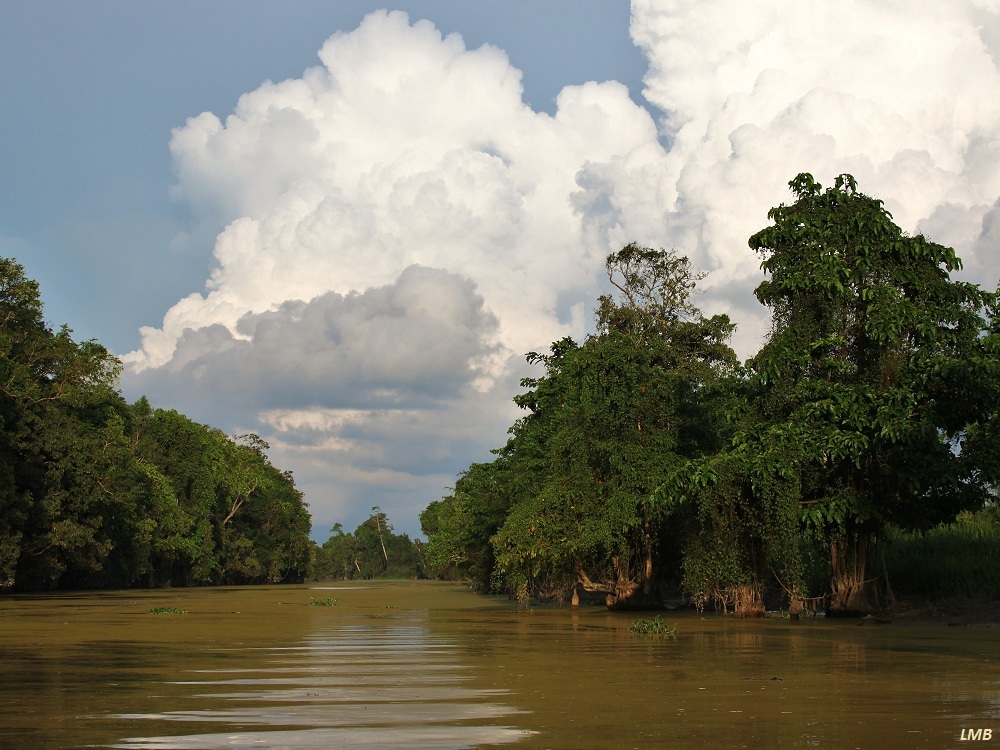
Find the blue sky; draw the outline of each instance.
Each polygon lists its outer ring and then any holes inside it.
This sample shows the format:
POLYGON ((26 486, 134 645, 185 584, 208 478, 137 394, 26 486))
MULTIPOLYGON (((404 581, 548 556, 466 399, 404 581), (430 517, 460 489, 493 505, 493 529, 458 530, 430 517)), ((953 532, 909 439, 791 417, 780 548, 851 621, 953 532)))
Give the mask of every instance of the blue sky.
POLYGON ((884 198, 901 226, 955 247, 966 262, 965 277, 993 288, 1000 273, 1000 98, 983 95, 1000 89, 1000 7, 986 0, 912 1, 689 0, 617 2, 408 2, 395 7, 366 2, 32 2, 0 3, 0 253, 17 258, 41 284, 47 319, 105 344, 124 360, 123 392, 232 432, 257 431, 272 444, 272 461, 293 471, 311 506, 318 540, 338 521, 351 530, 379 504, 402 531, 418 533, 417 512, 445 492, 457 473, 503 442, 526 352, 587 332, 606 254, 631 241, 680 250, 708 273, 700 303, 707 313, 727 312, 740 324, 733 344, 744 357, 756 350, 767 330, 767 318, 751 296, 761 274, 745 238, 765 225, 767 209, 788 198, 787 180, 806 170, 828 185, 841 171, 855 174, 863 191, 884 198))

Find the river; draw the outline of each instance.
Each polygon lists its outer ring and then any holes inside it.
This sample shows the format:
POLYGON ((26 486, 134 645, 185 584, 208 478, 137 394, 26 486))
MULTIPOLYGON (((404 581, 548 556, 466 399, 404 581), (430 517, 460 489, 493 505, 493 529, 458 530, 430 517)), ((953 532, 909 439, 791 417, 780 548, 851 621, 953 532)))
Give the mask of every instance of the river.
POLYGON ((502 598, 477 596, 458 586, 436 582, 362 582, 334 584, 11 595, 0 597, 0 748, 174 748, 381 748, 441 750, 478 747, 543 748, 933 748, 968 747, 970 735, 1000 744, 1000 629, 865 625, 852 621, 739 620, 690 612, 668 613, 664 619, 677 624, 676 639, 630 634, 630 615, 593 608, 520 607, 502 598), (153 608, 173 608, 185 613, 150 614, 153 608))

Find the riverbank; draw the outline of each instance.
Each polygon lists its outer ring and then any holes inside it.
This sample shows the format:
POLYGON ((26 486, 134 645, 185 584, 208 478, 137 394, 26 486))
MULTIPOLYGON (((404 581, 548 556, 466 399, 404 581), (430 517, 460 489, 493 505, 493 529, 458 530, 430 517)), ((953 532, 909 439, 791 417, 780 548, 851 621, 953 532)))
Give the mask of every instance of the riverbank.
POLYGON ((953 599, 933 601, 912 599, 899 599, 893 607, 878 616, 880 620, 886 620, 894 624, 912 625, 990 628, 1000 627, 1000 601, 969 598, 953 598, 953 599))

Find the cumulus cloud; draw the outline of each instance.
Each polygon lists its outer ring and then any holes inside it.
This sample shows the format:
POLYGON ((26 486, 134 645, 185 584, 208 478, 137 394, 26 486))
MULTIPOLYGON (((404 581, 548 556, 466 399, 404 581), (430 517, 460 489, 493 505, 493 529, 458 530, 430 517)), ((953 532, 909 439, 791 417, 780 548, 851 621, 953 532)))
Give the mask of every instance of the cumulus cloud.
POLYGON ((666 156, 638 150, 587 168, 579 181, 587 190, 580 200, 602 209, 591 213, 594 226, 613 245, 637 236, 647 243, 678 247, 709 272, 705 308, 741 312, 737 345, 744 355, 758 347, 766 321, 748 293, 760 279, 759 260, 747 251, 746 238, 766 224, 767 209, 789 198, 786 184, 797 172, 808 171, 826 185, 842 172, 855 174, 863 191, 882 197, 904 231, 922 231, 941 241, 950 237, 978 281, 994 286, 1000 267, 995 252, 975 243, 975 234, 949 231, 957 221, 967 228, 979 225, 1000 194, 1000 99, 986 93, 1000 90, 1000 8, 995 3, 959 0, 952 2, 877 0, 805 3, 788 0, 752 4, 734 0, 634 0, 632 37, 649 58, 645 97, 658 108, 658 123, 669 149, 666 156))
MULTIPOLYGON (((393 283, 343 295, 330 291, 308 301, 285 301, 276 310, 242 315, 232 332, 222 323, 183 331, 171 359, 163 366, 130 374, 130 388, 213 424, 229 425, 233 432, 254 430, 267 436, 276 465, 295 469, 301 487, 313 504, 314 519, 323 530, 377 504, 413 523, 416 508, 438 497, 470 454, 484 457, 513 418, 512 408, 497 404, 487 372, 495 368, 497 322, 469 279, 446 271, 414 265, 405 269, 393 283)), ((516 384, 508 375, 500 387, 509 396, 516 384)))
POLYGON ((214 243, 215 267, 204 292, 179 300, 166 314, 161 327, 142 329, 142 348, 126 356, 126 386, 215 423, 267 433, 276 459, 287 460, 312 495, 314 513, 323 519, 332 507, 392 505, 370 486, 409 497, 410 530, 419 506, 434 498, 472 458, 487 459, 514 416, 510 405, 525 354, 565 335, 583 336, 606 246, 582 225, 573 197, 581 168, 641 149, 661 150, 653 117, 629 99, 627 87, 615 82, 566 87, 559 95, 555 114, 536 113, 522 102, 520 73, 496 47, 467 50, 461 38, 396 12, 369 15, 357 30, 333 35, 318 53, 322 64, 293 80, 265 84, 241 97, 233 113, 223 120, 211 113, 199 114, 173 133, 170 145, 177 171, 176 197, 190 204, 203 225, 224 227, 214 243), (427 467, 435 467, 437 489, 427 495, 427 467))
POLYGON ((302 78, 266 85, 241 97, 234 113, 223 122, 212 113, 203 113, 175 131, 170 145, 178 172, 177 196, 199 207, 201 215, 227 226, 215 243, 216 267, 205 294, 182 299, 167 314, 160 329, 143 329, 143 347, 125 358, 136 370, 168 363, 183 332, 220 324, 232 329, 243 314, 274 309, 289 299, 310 299, 328 291, 347 292, 389 282, 410 263, 459 270, 475 280, 499 320, 501 341, 514 353, 536 346, 537 339, 583 332, 582 309, 559 313, 556 299, 590 285, 593 266, 606 250, 585 238, 569 198, 581 166, 657 143, 654 119, 630 100, 625 86, 612 83, 568 87, 558 96, 556 116, 532 112, 521 100, 520 74, 497 48, 466 49, 457 34, 443 37, 429 21, 410 24, 406 14, 379 12, 368 17, 356 31, 334 35, 319 52, 323 65, 305 72, 302 78))
POLYGON ((483 301, 470 281, 442 270, 410 265, 393 284, 344 295, 330 291, 307 302, 286 301, 273 311, 243 314, 232 331, 218 323, 203 328, 185 330, 179 338, 172 357, 164 366, 137 372, 133 383, 155 393, 184 382, 186 396, 200 413, 210 408, 234 409, 246 404, 268 405, 274 408, 293 409, 334 405, 339 409, 431 404, 451 398, 476 385, 483 376, 497 345, 491 343, 497 320, 483 309, 483 301))
POLYGON ((641 109, 615 81, 565 87, 552 117, 522 103, 520 73, 496 47, 468 50, 461 39, 398 12, 372 13, 358 29, 332 36, 319 52, 321 64, 293 80, 265 84, 241 97, 232 115, 202 113, 175 131, 170 144, 177 172, 176 194, 206 226, 223 227, 215 242, 215 268, 203 292, 176 302, 158 328, 143 329, 142 348, 126 356, 126 383, 230 424, 262 430, 295 470, 322 524, 359 505, 405 508, 410 518, 467 464, 501 442, 525 352, 585 331, 606 254, 630 241, 678 249, 709 274, 701 304, 708 312, 729 312, 740 325, 736 346, 746 356, 758 347, 767 319, 751 292, 760 279, 759 260, 746 248, 749 235, 766 225, 768 208, 788 199, 787 181, 803 170, 828 185, 842 171, 855 174, 863 191, 882 197, 902 227, 957 247, 970 278, 993 287, 1000 271, 996 250, 1000 212, 1000 98, 1000 7, 984 0, 844 0, 837 2, 706 0, 633 0, 631 34, 650 62, 644 95, 655 111, 641 109))

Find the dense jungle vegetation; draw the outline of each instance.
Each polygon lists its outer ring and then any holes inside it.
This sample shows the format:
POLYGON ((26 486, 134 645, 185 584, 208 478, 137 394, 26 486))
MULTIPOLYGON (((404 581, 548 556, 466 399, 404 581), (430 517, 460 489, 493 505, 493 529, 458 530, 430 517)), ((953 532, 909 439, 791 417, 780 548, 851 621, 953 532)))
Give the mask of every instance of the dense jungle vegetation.
POLYGON ((748 616, 763 614, 766 600, 779 599, 795 613, 808 598, 822 596, 831 615, 873 611, 893 598, 885 560, 888 546, 895 571, 905 571, 907 549, 933 564, 932 547, 982 535, 996 547, 1000 384, 997 294, 950 277, 962 265, 952 249, 900 230, 879 200, 860 193, 853 177, 844 174, 827 190, 805 173, 790 182, 795 201, 769 211, 770 224, 748 240, 766 274, 755 295, 771 312, 772 328, 760 352, 742 364, 727 343, 735 325, 725 315, 705 316, 692 302, 700 276, 685 257, 632 244, 607 258, 607 274, 617 293, 599 298, 596 332, 581 343, 566 338, 527 358, 543 370, 514 401, 525 411, 492 462, 473 464, 459 477, 451 494, 429 505, 421 516, 428 568, 438 576, 469 580, 481 590, 529 598, 577 599, 582 591, 603 596, 610 608, 649 607, 684 592, 700 607, 710 606, 748 616))
POLYGON ((129 405, 116 389, 121 363, 96 341, 75 342, 67 328, 54 331, 45 324, 38 286, 13 259, 0 260, 0 591, 84 587, 115 587, 301 581, 307 573, 311 550, 309 514, 290 474, 274 468, 266 457, 267 444, 254 434, 231 438, 216 429, 198 424, 174 411, 155 409, 143 398, 129 405))
POLYGON ((266 443, 254 434, 233 437, 141 400, 128 405, 116 389, 121 364, 97 341, 75 342, 67 328, 54 331, 44 323, 38 286, 13 259, 0 261, 0 590, 257 583, 323 578, 439 577, 470 581, 477 589, 527 599, 600 597, 613 608, 654 607, 683 594, 696 604, 754 616, 776 601, 794 611, 812 597, 822 597, 833 615, 872 611, 890 602, 894 591, 933 598, 999 596, 1000 507, 995 498, 1000 465, 1000 334, 996 294, 950 277, 962 265, 952 249, 901 232, 879 200, 860 193, 852 176, 843 175, 827 190, 803 173, 790 183, 796 201, 769 212, 770 225, 749 238, 766 274, 755 295, 772 313, 772 329, 757 355, 741 363, 728 343, 735 325, 726 315, 705 316, 692 301, 701 277, 681 255, 631 244, 607 258, 607 274, 616 292, 598 299, 595 333, 581 342, 566 338, 527 358, 542 370, 514 400, 524 411, 492 462, 472 464, 458 479, 452 492, 420 514, 426 545, 397 533, 379 507, 351 534, 337 525, 321 548, 308 539, 311 519, 290 474, 269 464, 266 443))
POLYGON ((353 533, 345 532, 340 523, 335 524, 327 541, 315 551, 312 575, 319 579, 364 580, 382 578, 407 579, 427 577, 422 545, 405 534, 396 534, 387 516, 379 507, 375 505, 369 518, 360 524, 353 533))

